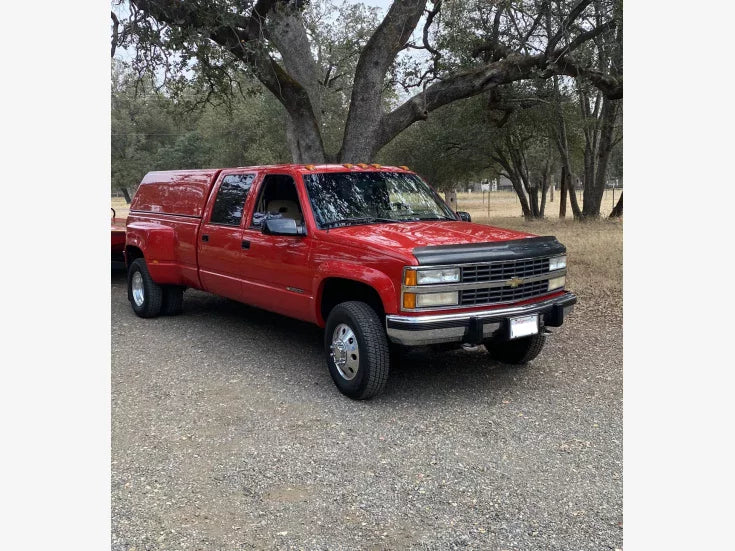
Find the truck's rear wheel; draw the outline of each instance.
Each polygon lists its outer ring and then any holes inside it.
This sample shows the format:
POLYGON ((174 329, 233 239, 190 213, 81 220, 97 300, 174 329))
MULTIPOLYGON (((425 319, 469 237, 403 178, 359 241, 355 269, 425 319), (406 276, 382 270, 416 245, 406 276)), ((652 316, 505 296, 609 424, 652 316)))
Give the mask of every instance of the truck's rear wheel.
POLYGON ((163 296, 163 291, 161 286, 154 282, 150 276, 144 258, 137 258, 131 264, 128 271, 128 294, 131 305, 134 311, 138 316, 146 318, 156 317, 161 311, 163 296))
POLYGON ((377 313, 365 303, 356 301, 349 301, 340 304, 333 308, 328 317, 325 332, 325 347, 328 368, 335 384, 342 393, 353 399, 369 399, 382 392, 387 382, 389 370, 389 349, 386 335, 377 313))
POLYGON ((177 315, 182 313, 183 309, 183 295, 186 287, 175 285, 167 285, 163 287, 163 294, 161 312, 162 315, 177 315))
POLYGON ((507 341, 490 341, 485 343, 487 350, 493 358, 503 363, 517 365, 526 363, 536 358, 541 351, 545 343, 545 336, 540 334, 530 336, 507 341))

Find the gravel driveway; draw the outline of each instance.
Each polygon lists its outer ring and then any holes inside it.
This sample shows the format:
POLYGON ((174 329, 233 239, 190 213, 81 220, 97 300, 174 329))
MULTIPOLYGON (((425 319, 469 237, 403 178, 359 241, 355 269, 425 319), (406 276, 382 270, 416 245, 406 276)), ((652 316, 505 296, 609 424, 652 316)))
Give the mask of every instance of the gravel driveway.
POLYGON ((622 320, 619 312, 601 316, 581 303, 568 323, 551 337, 540 357, 526 368, 509 368, 488 360, 485 351, 410 355, 392 371, 385 394, 366 403, 345 399, 334 387, 324 362, 319 328, 197 291, 186 291, 183 315, 146 320, 135 317, 127 301, 124 272, 112 273, 112 550, 151 549, 367 549, 600 550, 622 548, 622 320))

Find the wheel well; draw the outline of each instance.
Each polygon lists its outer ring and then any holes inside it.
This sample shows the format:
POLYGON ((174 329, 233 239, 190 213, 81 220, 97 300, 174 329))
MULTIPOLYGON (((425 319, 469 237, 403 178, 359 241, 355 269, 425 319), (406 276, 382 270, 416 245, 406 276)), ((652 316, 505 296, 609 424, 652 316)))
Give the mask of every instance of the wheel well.
POLYGON ((126 246, 125 253, 126 265, 129 266, 135 259, 140 258, 144 258, 144 254, 140 248, 133 246, 126 246))
POLYGON ((329 278, 324 281, 320 304, 320 313, 325 322, 331 310, 339 303, 352 300, 364 302, 373 308, 381 319, 384 317, 385 313, 384 307, 379 294, 374 288, 368 285, 357 281, 341 278, 329 278))

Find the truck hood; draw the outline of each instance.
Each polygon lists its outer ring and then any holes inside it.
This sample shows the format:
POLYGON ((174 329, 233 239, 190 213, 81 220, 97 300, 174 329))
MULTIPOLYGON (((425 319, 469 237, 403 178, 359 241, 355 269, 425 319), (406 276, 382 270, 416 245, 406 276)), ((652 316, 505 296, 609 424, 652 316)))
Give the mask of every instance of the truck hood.
POLYGON ((419 247, 447 245, 499 242, 526 238, 535 236, 531 234, 478 224, 459 221, 433 221, 431 222, 409 222, 357 225, 331 229, 328 232, 329 238, 343 243, 356 242, 368 247, 396 253, 402 257, 413 257, 413 249, 419 247))

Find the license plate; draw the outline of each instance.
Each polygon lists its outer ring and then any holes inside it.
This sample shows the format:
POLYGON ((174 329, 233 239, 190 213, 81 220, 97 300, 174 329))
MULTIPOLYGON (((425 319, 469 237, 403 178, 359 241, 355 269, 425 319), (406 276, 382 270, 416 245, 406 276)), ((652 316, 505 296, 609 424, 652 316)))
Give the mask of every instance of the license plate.
POLYGON ((510 338, 513 339, 536 334, 538 333, 538 314, 534 314, 510 319, 510 338))

